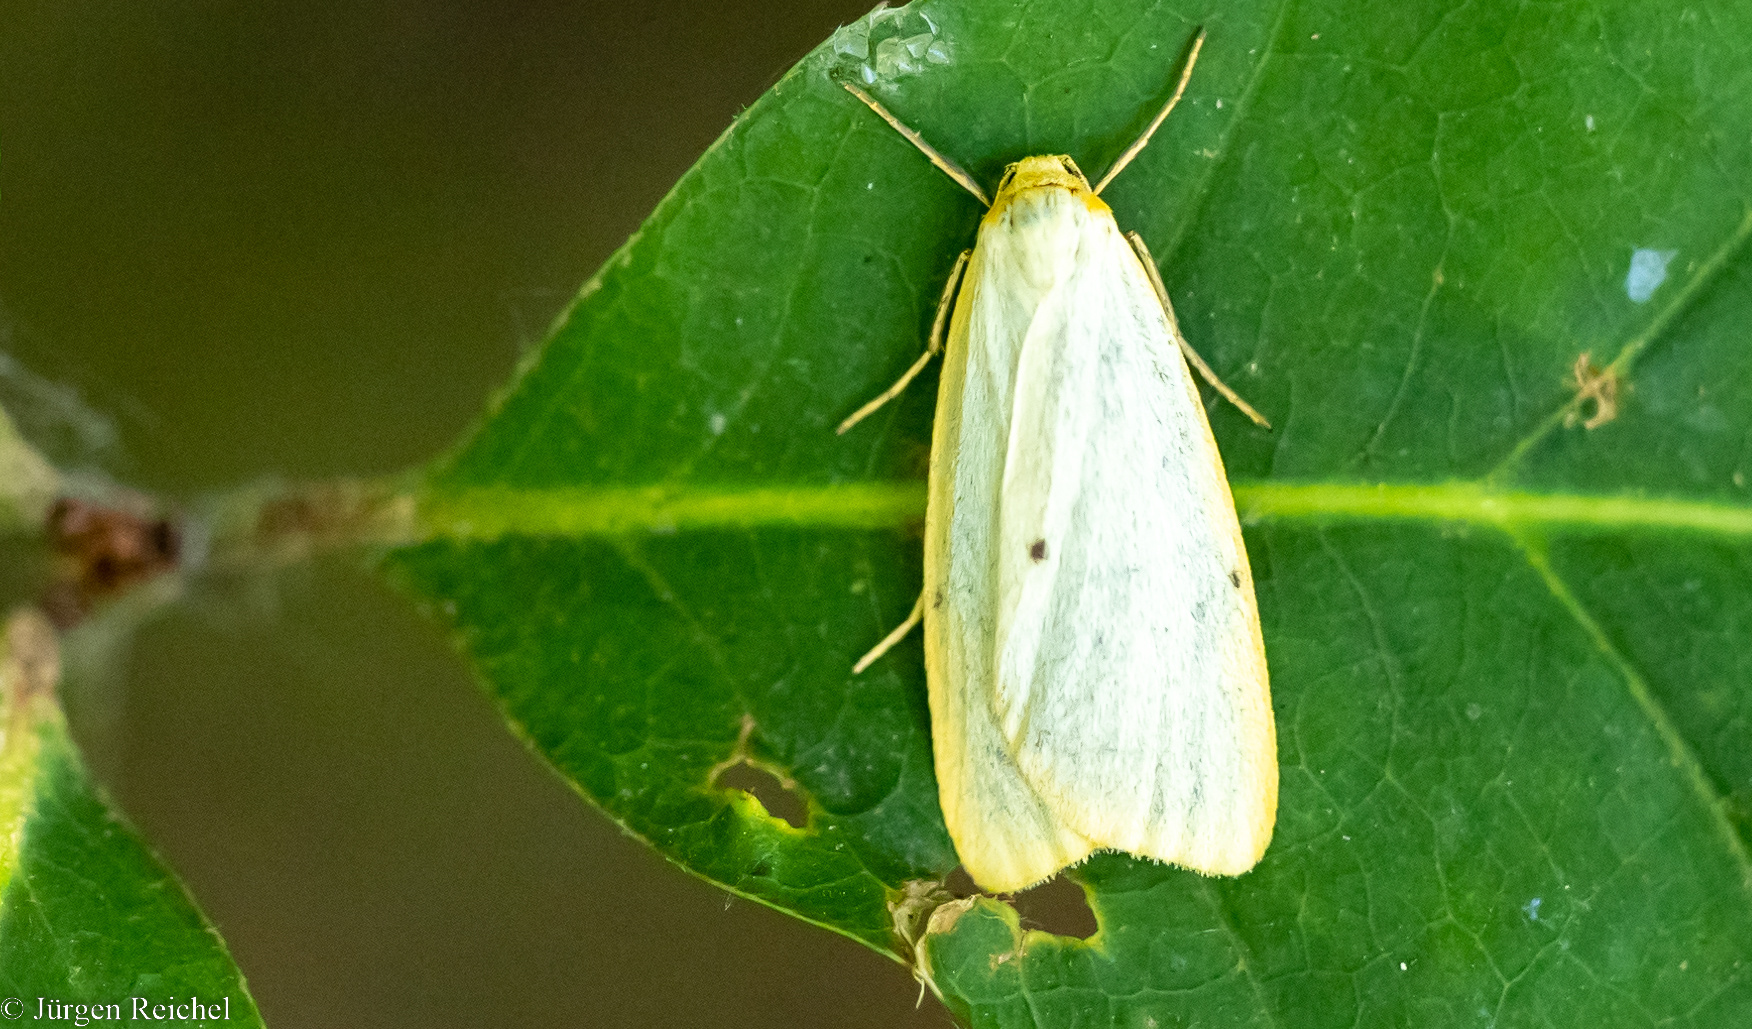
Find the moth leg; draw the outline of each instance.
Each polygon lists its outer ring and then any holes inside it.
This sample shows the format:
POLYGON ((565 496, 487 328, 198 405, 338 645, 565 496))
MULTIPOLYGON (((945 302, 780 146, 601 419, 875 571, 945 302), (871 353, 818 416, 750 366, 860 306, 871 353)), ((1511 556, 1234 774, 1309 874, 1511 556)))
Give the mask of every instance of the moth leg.
POLYGON ((957 286, 971 253, 965 249, 958 258, 946 283, 936 312, 926 350, 904 374, 889 388, 848 417, 837 427, 836 434, 843 434, 903 391, 922 370, 931 358, 941 351, 944 333, 957 286))
POLYGON ((1197 31, 1173 94, 1145 131, 1122 154, 1094 187, 1093 192, 1097 195, 1144 149, 1153 135, 1181 99, 1207 34, 1201 26, 1197 31))
POLYGON ((854 665, 852 671, 854 675, 861 673, 882 656, 902 639, 916 626, 922 621, 922 614, 924 607, 924 594, 923 590, 907 618, 866 654, 854 665))
POLYGON ((1145 271, 1162 305, 1170 329, 1178 346, 1190 365, 1227 400, 1256 424, 1269 429, 1270 423, 1218 377, 1186 339, 1180 328, 1169 298, 1152 256, 1140 235, 1133 231, 1126 234, 1138 255, 1145 271))

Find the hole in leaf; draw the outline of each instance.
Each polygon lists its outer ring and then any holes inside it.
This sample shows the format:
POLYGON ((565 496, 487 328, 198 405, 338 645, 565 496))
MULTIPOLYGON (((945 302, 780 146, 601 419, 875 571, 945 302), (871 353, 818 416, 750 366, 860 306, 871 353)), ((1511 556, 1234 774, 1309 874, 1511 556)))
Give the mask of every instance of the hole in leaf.
POLYGON ((943 886, 956 900, 982 893, 963 866, 958 865, 943 879, 943 886))
POLYGON ((715 778, 713 784, 720 788, 740 790, 754 797, 770 815, 782 819, 794 828, 803 828, 807 822, 807 806, 795 788, 789 788, 775 774, 750 764, 746 759, 726 766, 715 778))
MULTIPOLYGON (((1017 911, 1021 927, 1079 939, 1087 939, 1095 934, 1099 927, 1083 889, 1077 882, 1061 874, 1041 884, 1012 895, 996 895, 997 899, 1010 904, 1017 911)), ((956 899, 979 895, 994 896, 980 889, 962 866, 958 866, 943 879, 943 889, 956 899)))
POLYGON ((1044 883, 1013 895, 1011 902, 1019 914, 1022 928, 1037 929, 1060 936, 1087 939, 1097 932, 1098 924, 1080 884, 1060 874, 1044 883))

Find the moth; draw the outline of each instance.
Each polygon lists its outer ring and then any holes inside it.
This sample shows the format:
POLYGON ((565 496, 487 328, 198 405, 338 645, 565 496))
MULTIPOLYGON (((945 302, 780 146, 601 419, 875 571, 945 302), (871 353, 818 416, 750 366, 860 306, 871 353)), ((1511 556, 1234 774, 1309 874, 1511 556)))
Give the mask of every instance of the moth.
POLYGON ((1139 235, 1122 233, 1100 193, 1143 148, 1180 100, 1204 41, 1198 32, 1171 98, 1143 133, 1093 187, 1068 156, 1031 156, 1009 166, 990 201, 974 179, 854 84, 844 86, 988 207, 972 250, 961 253, 943 291, 926 351, 895 385, 841 423, 842 433, 898 394, 939 350, 944 355, 930 456, 923 593, 909 618, 857 664, 861 672, 923 618, 935 768, 944 818, 965 867, 978 886, 998 893, 1024 889, 1105 848, 1172 863, 1208 875, 1240 875, 1263 856, 1274 826, 1278 783, 1274 724, 1253 581, 1223 465, 1187 361, 1253 420, 1267 423, 1214 375, 1184 339, 1155 264, 1139 235))

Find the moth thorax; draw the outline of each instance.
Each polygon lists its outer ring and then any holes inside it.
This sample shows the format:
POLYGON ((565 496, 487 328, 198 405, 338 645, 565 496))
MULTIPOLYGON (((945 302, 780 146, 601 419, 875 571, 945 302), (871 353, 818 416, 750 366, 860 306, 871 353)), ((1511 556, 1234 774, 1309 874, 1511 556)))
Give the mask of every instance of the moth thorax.
POLYGON ((988 216, 981 243, 987 246, 987 260, 1006 267, 1016 283, 1044 291, 1073 276, 1086 243, 1085 230, 1091 214, 1080 196, 1057 185, 1036 187, 1000 196, 1007 201, 1001 211, 994 205, 995 217, 988 216))

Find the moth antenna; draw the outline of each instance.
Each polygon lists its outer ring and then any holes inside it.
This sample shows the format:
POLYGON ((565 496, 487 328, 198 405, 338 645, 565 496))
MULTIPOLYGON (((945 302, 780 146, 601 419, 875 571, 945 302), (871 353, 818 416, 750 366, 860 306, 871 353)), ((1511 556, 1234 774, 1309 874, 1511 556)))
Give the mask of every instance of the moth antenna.
POLYGON ((1187 85, 1206 36, 1205 30, 1200 26, 1195 35, 1175 90, 1165 105, 1146 129, 1121 155, 1095 186, 1093 192, 1097 195, 1141 152, 1181 98, 1187 85))
POLYGON ((842 86, 865 104, 918 149, 936 166, 973 195, 986 207, 990 207, 991 201, 970 174, 930 145, 914 130, 904 124, 872 96, 854 84, 842 81, 842 86))

